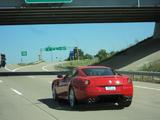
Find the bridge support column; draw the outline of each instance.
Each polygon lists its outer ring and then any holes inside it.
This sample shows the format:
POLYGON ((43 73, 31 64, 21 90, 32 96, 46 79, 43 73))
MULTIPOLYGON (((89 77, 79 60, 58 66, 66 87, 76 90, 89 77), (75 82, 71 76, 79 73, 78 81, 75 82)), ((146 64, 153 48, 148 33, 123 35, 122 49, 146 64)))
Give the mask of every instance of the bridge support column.
POLYGON ((160 23, 156 23, 155 26, 153 38, 160 38, 160 23))

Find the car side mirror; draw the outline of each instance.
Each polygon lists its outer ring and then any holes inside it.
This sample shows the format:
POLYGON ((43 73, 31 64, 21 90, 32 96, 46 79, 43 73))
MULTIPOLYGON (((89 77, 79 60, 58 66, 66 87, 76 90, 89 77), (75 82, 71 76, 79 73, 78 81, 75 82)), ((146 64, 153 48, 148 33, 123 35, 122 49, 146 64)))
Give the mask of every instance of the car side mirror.
POLYGON ((69 76, 69 74, 66 74, 64 77, 64 79, 68 78, 69 76))
POLYGON ((63 75, 57 75, 57 78, 63 78, 63 75))
POLYGON ((116 71, 116 75, 122 76, 121 75, 121 74, 117 72, 116 71))

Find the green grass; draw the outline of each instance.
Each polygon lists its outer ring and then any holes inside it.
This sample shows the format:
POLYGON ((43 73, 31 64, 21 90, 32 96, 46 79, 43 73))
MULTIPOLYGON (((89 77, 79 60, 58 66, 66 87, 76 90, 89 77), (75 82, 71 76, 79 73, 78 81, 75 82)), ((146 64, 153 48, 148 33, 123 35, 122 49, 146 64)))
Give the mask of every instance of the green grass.
POLYGON ((45 61, 37 61, 35 62, 23 63, 18 63, 19 66, 24 66, 31 65, 35 65, 43 62, 45 61))
POLYGON ((143 71, 147 71, 160 72, 160 60, 156 60, 158 61, 151 62, 142 66, 139 70, 143 71))
POLYGON ((71 69, 75 68, 79 66, 86 66, 91 65, 99 61, 97 60, 99 59, 86 59, 84 60, 78 60, 68 61, 65 63, 56 65, 55 68, 58 70, 65 70, 63 69, 67 70, 65 69, 71 69))

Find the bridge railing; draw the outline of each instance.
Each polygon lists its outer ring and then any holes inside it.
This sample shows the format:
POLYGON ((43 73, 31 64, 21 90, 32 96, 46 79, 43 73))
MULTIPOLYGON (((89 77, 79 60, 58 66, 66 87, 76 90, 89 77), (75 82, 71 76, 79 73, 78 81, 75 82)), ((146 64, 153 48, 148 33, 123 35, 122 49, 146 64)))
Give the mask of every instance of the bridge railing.
POLYGON ((117 70, 118 73, 130 76, 132 80, 138 81, 153 82, 160 83, 160 72, 153 72, 139 71, 121 71, 117 70))
MULTIPOLYGON (((117 70, 115 71, 121 74, 128 75, 132 80, 137 81, 153 82, 160 83, 160 72, 153 72, 137 71, 121 71, 117 70)), ((38 75, 60 75, 58 74, 64 75, 70 72, 68 71, 46 71, 48 72, 42 71, 32 71, 28 72, 0 72, 0 76, 28 76, 35 75, 33 76, 38 75)))
POLYGON ((59 75, 59 74, 63 75, 68 73, 70 71, 46 71, 48 72, 42 71, 30 71, 28 72, 0 72, 0 76, 25 76, 38 75, 59 75))

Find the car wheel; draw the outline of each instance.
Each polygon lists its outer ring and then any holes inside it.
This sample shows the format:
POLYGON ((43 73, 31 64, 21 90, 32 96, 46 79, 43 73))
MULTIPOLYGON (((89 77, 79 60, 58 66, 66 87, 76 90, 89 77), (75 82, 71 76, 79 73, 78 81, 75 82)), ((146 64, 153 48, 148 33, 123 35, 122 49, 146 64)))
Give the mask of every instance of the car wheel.
POLYGON ((117 104, 118 102, 118 107, 120 108, 124 108, 124 102, 123 98, 119 98, 117 104))
POLYGON ((74 90, 72 88, 69 90, 69 94, 68 97, 70 107, 74 108, 76 104, 76 100, 74 90))
POLYGON ((127 107, 129 107, 131 105, 132 101, 126 101, 125 103, 124 101, 124 106, 127 107))
POLYGON ((53 101, 57 101, 58 99, 57 94, 55 88, 54 89, 53 87, 52 92, 53 101))

